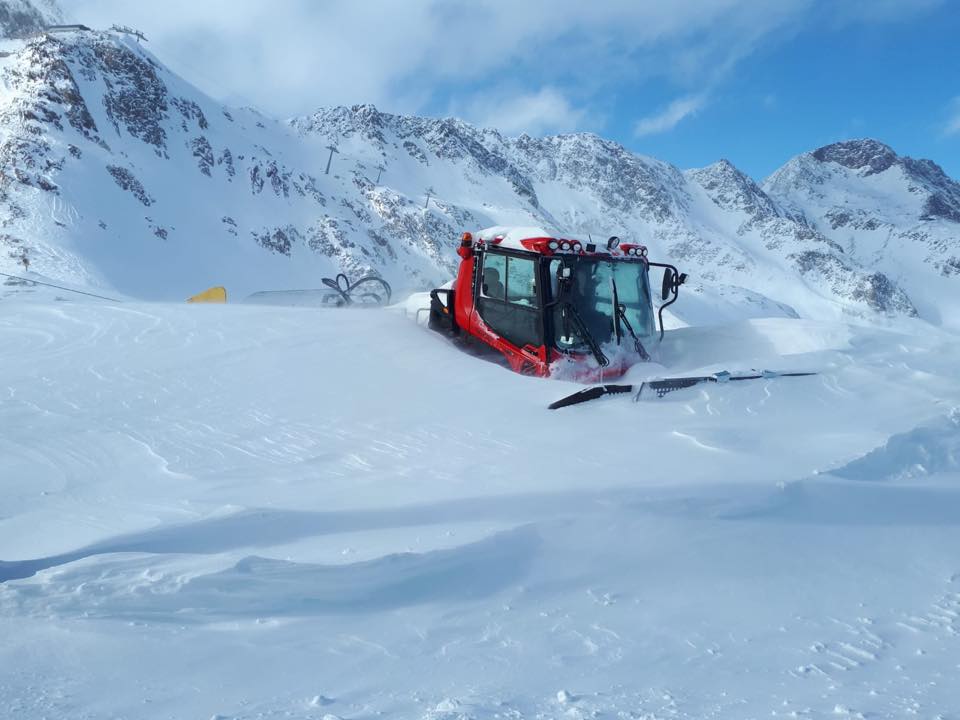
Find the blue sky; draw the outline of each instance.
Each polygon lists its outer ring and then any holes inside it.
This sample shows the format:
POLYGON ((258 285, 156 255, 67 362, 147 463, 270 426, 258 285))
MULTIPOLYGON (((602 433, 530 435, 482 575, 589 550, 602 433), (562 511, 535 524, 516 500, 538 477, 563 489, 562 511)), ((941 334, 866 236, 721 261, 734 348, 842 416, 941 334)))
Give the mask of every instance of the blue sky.
MULTIPOLYGON (((888 143, 901 154, 934 159, 955 178, 960 178, 960 126, 948 131, 960 118, 960 3, 951 1, 927 12, 886 23, 848 25, 837 30, 812 27, 779 42, 773 41, 740 64, 716 89, 702 111, 683 120, 670 132, 630 138, 631 123, 611 123, 606 130, 637 152, 655 155, 684 167, 707 164, 719 154, 755 177, 765 177, 791 156, 837 140, 870 136, 888 143)), ((633 101, 633 114, 643 114, 643 101, 633 101)), ((669 97, 670 88, 649 89, 669 97)))
POLYGON ((840 139, 871 136, 886 142, 902 154, 932 158, 960 179, 960 0, 468 0, 167 0, 163 3, 130 3, 125 0, 60 0, 67 17, 101 27, 117 22, 132 24, 146 32, 156 56, 207 93, 231 104, 250 104, 279 117, 303 114, 322 106, 370 102, 387 111, 438 116, 453 115, 512 134, 591 131, 685 168, 705 165, 724 157, 759 180, 796 154, 840 139))

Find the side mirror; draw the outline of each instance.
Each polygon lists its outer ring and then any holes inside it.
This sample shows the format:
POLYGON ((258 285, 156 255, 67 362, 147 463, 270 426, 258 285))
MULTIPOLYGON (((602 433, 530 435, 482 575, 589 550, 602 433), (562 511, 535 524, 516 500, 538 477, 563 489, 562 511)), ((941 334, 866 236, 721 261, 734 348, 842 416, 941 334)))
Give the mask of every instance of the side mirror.
POLYGON ((666 267, 664 273, 661 291, 662 300, 666 301, 670 295, 678 293, 679 287, 685 283, 687 279, 687 273, 675 273, 671 267, 666 267))
POLYGON ((664 271, 661 292, 662 300, 666 301, 675 287, 675 277, 673 269, 668 267, 664 271))

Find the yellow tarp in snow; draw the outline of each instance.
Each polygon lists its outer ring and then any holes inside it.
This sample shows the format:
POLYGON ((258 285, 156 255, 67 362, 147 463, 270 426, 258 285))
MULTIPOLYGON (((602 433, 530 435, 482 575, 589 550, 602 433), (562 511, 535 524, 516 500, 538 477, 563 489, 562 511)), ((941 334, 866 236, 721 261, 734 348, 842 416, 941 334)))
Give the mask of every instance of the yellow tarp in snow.
POLYGON ((226 289, 220 286, 210 288, 187 299, 187 303, 226 303, 227 299, 226 294, 226 289))

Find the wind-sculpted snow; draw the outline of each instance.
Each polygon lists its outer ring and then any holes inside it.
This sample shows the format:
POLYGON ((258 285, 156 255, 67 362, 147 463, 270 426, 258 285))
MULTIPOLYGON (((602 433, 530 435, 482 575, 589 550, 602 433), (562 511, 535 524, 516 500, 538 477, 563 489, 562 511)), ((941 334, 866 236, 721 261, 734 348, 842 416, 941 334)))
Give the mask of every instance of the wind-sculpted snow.
POLYGON ((0 318, 0 477, 4 477, 0 525, 0 705, 21 718, 371 716, 450 718, 647 715, 651 717, 898 716, 903 708, 946 718, 957 700, 946 673, 960 662, 960 512, 954 407, 960 406, 957 335, 912 320, 896 330, 795 319, 735 319, 744 306, 704 298, 696 308, 706 326, 669 330, 653 364, 636 367, 625 380, 754 368, 816 370, 819 375, 697 387, 635 403, 625 395, 554 412, 545 406, 576 386, 523 377, 460 351, 397 311, 335 311, 300 308, 56 302, 34 289, 35 302, 3 301, 12 311, 0 318))
MULTIPOLYGON (((109 568, 114 581, 107 586, 77 588, 87 574, 84 565, 57 573, 56 588, 46 585, 44 608, 69 617, 81 609, 85 616, 160 622, 210 622, 231 618, 247 619, 252 616, 288 617, 385 612, 416 605, 454 603, 480 600, 522 582, 537 550, 538 538, 533 528, 521 527, 461 546, 418 553, 406 552, 365 561, 324 565, 253 556, 244 557, 226 569, 185 578, 160 575, 145 583, 144 573, 156 562, 137 555, 126 561, 116 554, 100 559, 109 568)), ((115 549, 105 545, 103 553, 160 553, 211 551, 212 546, 223 550, 223 539, 212 534, 218 532, 214 521, 207 542, 196 545, 178 538, 175 530, 167 533, 170 542, 119 543, 115 549)), ((0 580, 11 580, 26 570, 0 564, 0 580)), ((30 588, 18 598, 29 606, 30 588)))
POLYGON ((918 479, 941 473, 954 473, 960 480, 960 408, 955 408, 945 416, 932 423, 922 425, 912 430, 892 436, 886 443, 860 458, 830 472, 834 475, 851 479, 877 481, 918 479))

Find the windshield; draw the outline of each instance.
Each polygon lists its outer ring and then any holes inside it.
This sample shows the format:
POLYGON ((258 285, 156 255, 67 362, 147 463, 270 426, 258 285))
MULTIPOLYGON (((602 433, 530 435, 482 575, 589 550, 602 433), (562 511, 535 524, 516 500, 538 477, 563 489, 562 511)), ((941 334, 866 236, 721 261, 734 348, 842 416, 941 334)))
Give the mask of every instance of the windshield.
MULTIPOLYGON (((554 258, 549 265, 553 297, 561 293, 559 273, 564 265, 571 268, 571 275, 563 299, 573 305, 594 341, 601 346, 616 340, 615 334, 614 285, 619 303, 623 307, 626 320, 641 341, 654 334, 654 328, 647 268, 646 263, 573 258, 554 258)), ((576 322, 564 308, 565 301, 554 307, 554 337, 557 348, 561 350, 588 350, 588 345, 576 322)), ((632 344, 629 331, 621 321, 620 331, 629 348, 632 344)))

